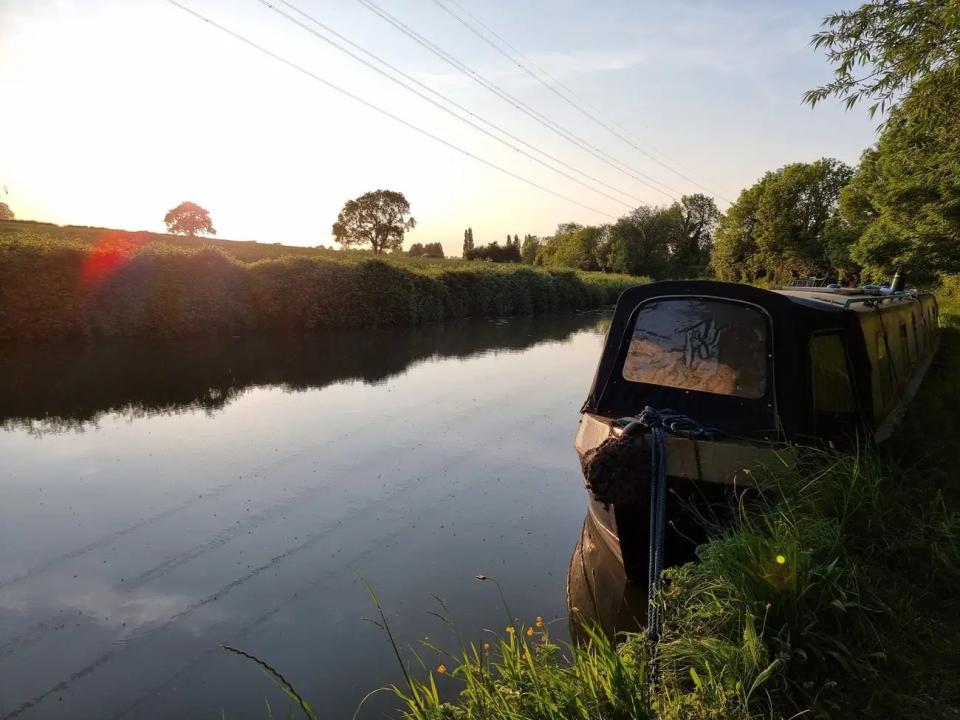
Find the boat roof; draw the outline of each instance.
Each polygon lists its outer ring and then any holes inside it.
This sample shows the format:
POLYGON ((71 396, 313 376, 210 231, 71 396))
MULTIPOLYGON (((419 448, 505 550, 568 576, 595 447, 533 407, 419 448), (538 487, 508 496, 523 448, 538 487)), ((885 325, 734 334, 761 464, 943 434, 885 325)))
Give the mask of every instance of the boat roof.
POLYGON ((785 296, 794 302, 816 308, 830 310, 834 309, 845 310, 864 311, 872 309, 882 304, 916 300, 918 296, 915 292, 891 292, 885 288, 853 288, 799 287, 787 287, 771 288, 772 292, 785 296))

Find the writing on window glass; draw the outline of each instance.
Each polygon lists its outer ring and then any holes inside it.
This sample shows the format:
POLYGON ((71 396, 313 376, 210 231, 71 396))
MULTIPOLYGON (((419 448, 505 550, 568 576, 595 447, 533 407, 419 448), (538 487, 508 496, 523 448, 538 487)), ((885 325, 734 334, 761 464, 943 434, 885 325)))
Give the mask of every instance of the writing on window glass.
POLYGON ((684 339, 683 350, 684 361, 688 367, 693 368, 703 362, 716 362, 721 330, 713 319, 709 318, 681 330, 684 339))
POLYGON ((638 311, 630 344, 624 364, 623 377, 630 381, 726 395, 756 398, 762 397, 766 389, 767 320, 761 312, 748 306, 719 300, 697 299, 671 299, 645 303, 638 311))

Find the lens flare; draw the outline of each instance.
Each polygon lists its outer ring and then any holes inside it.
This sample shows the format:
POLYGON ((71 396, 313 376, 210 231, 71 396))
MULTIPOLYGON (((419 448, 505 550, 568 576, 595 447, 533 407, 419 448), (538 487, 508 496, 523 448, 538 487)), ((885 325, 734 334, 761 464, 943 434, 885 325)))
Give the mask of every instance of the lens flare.
POLYGON ((105 232, 97 240, 87 253, 80 272, 79 283, 84 287, 89 287, 99 283, 116 272, 127 263, 140 247, 148 241, 147 233, 135 233, 105 232))

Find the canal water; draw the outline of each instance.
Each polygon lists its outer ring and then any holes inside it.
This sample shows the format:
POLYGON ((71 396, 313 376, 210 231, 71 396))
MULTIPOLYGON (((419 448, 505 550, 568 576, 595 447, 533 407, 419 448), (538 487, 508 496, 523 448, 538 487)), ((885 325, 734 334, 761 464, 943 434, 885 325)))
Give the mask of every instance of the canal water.
MULTIPOLYGON (((565 575, 583 523, 587 501, 571 439, 601 348, 606 317, 590 314, 464 322, 409 329, 355 330, 294 337, 252 337, 152 342, 74 343, 0 349, 0 718, 266 718, 268 701, 277 716, 287 716, 289 701, 255 664, 221 649, 227 643, 267 660, 285 675, 325 718, 350 717, 366 693, 402 677, 384 633, 368 620, 376 614, 362 580, 374 586, 394 633, 430 667, 442 661, 422 640, 456 651, 458 634, 481 641, 488 629, 503 632, 506 617, 494 584, 473 579, 479 573, 499 580, 514 615, 527 623, 541 614, 559 639, 566 636, 565 575)), ((379 718, 397 702, 383 693, 366 703, 359 717, 379 718)), ((445 692, 456 690, 456 679, 441 677, 445 692)))

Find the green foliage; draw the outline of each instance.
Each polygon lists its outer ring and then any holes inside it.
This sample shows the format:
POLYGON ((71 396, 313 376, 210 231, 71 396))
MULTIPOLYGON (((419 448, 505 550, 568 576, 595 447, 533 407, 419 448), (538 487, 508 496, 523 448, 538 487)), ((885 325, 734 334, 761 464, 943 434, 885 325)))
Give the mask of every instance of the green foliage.
POLYGON ((346 202, 332 228, 332 233, 337 242, 344 246, 361 245, 370 245, 374 253, 378 254, 388 250, 396 250, 402 247, 405 231, 416 227, 416 221, 410 214, 410 204, 401 192, 382 190, 368 192, 357 198, 346 202))
POLYGON ((713 199, 701 194, 682 197, 680 201, 666 207, 641 206, 612 225, 597 227, 584 227, 573 223, 561 224, 554 236, 545 239, 538 247, 531 242, 529 252, 537 264, 664 278, 688 278, 704 276, 709 262, 714 232, 720 214, 713 199))
POLYGON ((464 237, 462 253, 462 257, 465 259, 469 259, 474 248, 474 242, 472 228, 467 228, 464 232, 464 237))
POLYGON ((535 263, 540 244, 539 239, 535 236, 528 234, 525 235, 521 249, 521 261, 525 264, 531 265, 535 263))
POLYGON ((170 233, 187 235, 192 238, 199 233, 211 235, 216 235, 209 212, 195 203, 186 201, 167 212, 164 218, 164 222, 170 233))
POLYGON ((834 262, 843 260, 843 249, 836 246, 841 236, 829 222, 837 207, 841 191, 853 175, 853 170, 839 161, 825 158, 813 163, 795 163, 765 174, 756 184, 744 190, 720 220, 711 262, 713 270, 720 279, 749 282, 761 281, 784 282, 794 277, 834 274, 841 269, 834 262))
POLYGON ((824 29, 813 37, 814 46, 825 50, 829 61, 835 66, 834 81, 804 94, 804 101, 813 105, 831 96, 844 100, 848 109, 862 100, 874 100, 869 109, 871 116, 890 108, 907 92, 912 99, 919 118, 923 119, 928 110, 936 112, 940 105, 940 90, 935 84, 917 85, 917 81, 933 73, 940 75, 942 81, 956 85, 960 80, 960 4, 955 0, 872 0, 855 9, 829 15, 823 22, 824 29))
MULTIPOLYGON (((272 256, 283 248, 257 245, 268 253, 265 258, 244 263, 228 253, 232 243, 222 240, 215 246, 166 243, 166 236, 98 231, 76 233, 51 226, 13 222, 0 227, 0 339, 34 339, 71 336, 171 336, 200 333, 238 333, 251 330, 300 330, 327 327, 407 325, 461 317, 490 317, 563 311, 612 304, 623 290, 643 280, 637 278, 471 262, 390 256, 389 262, 371 254, 299 248, 298 254, 272 256)), ((237 243, 239 253, 250 253, 250 244, 237 243)))
POLYGON ((854 10, 836 13, 825 18, 824 30, 814 36, 814 46, 825 49, 835 68, 833 81, 804 95, 811 105, 832 96, 842 99, 849 109, 862 100, 872 100, 870 114, 889 111, 878 145, 865 152, 853 180, 842 193, 839 217, 830 222, 828 243, 831 260, 842 274, 855 275, 861 270, 867 280, 886 279, 898 266, 905 266, 911 279, 928 284, 940 274, 960 271, 960 36, 960 3, 955 0, 916 0, 912 2, 873 0, 854 10))
POLYGON ((866 277, 876 279, 888 277, 898 266, 905 266, 911 279, 927 283, 939 274, 960 272, 960 84, 943 77, 946 71, 939 71, 920 80, 886 125, 876 147, 865 151, 856 175, 841 195, 840 212, 844 225, 858 237, 850 249, 850 259, 863 266, 866 277), (935 106, 926 102, 923 91, 928 87, 937 89, 939 101, 935 106))
POLYGON ((674 204, 675 212, 679 212, 681 227, 679 233, 675 233, 671 247, 670 268, 670 276, 676 278, 695 278, 704 276, 709 264, 714 241, 714 235, 721 216, 714 199, 702 194, 682 196, 679 205, 674 204))
POLYGON ((602 231, 600 227, 585 227, 575 223, 566 223, 558 226, 556 233, 551 237, 545 238, 539 247, 536 257, 536 264, 554 267, 564 267, 595 271, 600 269, 597 257, 602 231))
MULTIPOLYGON (((483 260, 498 263, 519 263, 521 259, 519 244, 515 244, 508 234, 504 245, 502 247, 496 240, 483 247, 474 247, 467 252, 465 258, 472 260, 483 260)), ((471 244, 472 242, 472 232, 471 234, 471 244)))
POLYGON ((409 720, 490 720, 502 718, 585 720, 608 718, 639 720, 654 717, 649 696, 649 656, 641 645, 618 648, 614 642, 594 631, 588 644, 561 646, 551 641, 547 627, 537 620, 527 627, 519 623, 508 625, 506 634, 480 646, 472 644, 462 649, 461 654, 437 666, 437 674, 430 673, 425 680, 408 677, 408 687, 389 687, 402 703, 401 714, 409 720), (444 702, 437 680, 446 690, 452 682, 461 688, 457 702, 444 702))
POLYGON ((609 272, 643 272, 657 278, 665 278, 668 274, 670 246, 679 239, 682 221, 677 207, 666 209, 643 206, 623 217, 610 227, 608 236, 600 255, 600 266, 609 272))
POLYGON ((407 252, 407 255, 414 257, 424 257, 441 259, 445 257, 444 251, 442 245, 438 242, 424 244, 418 243, 414 243, 407 252))

